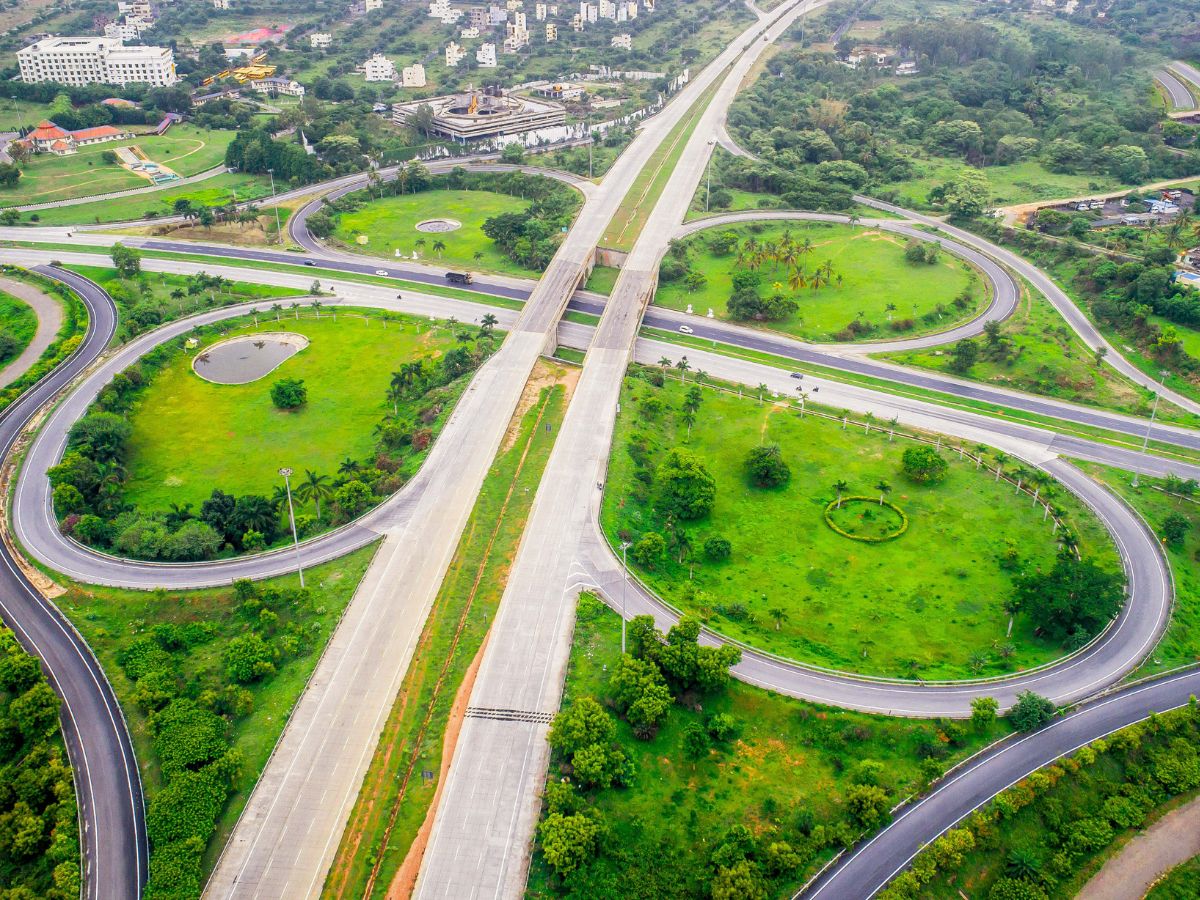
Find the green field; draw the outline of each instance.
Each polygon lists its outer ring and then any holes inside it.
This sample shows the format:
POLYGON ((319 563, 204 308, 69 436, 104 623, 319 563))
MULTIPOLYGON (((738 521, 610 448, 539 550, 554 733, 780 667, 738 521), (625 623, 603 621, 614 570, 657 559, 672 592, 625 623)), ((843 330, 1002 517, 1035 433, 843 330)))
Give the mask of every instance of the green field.
MULTIPOLYGON (((1124 187, 1119 180, 1099 174, 1063 174, 1050 172, 1034 159, 1007 165, 986 167, 983 171, 991 188, 990 198, 994 206, 1004 206, 1034 201, 1076 196, 1099 191, 1113 191, 1124 187)), ((919 175, 903 182, 885 183, 878 186, 878 192, 896 192, 899 205, 929 209, 928 194, 935 187, 953 179, 966 165, 959 160, 937 157, 914 159, 919 175)))
POLYGON ((219 206, 229 203, 263 199, 270 196, 269 182, 261 176, 233 173, 224 173, 198 182, 125 197, 23 213, 22 221, 35 221, 41 225, 98 224, 138 220, 149 217, 172 215, 175 200, 185 198, 196 204, 219 206))
MULTIPOLYGON (((552 874, 541 851, 534 854, 527 889, 527 897, 618 898, 708 897, 714 851, 732 826, 747 826, 756 842, 760 863, 773 843, 782 842, 797 854, 768 876, 764 892, 727 893, 726 897, 790 897, 842 844, 851 845, 863 829, 850 815, 846 798, 868 767, 881 772, 878 783, 888 806, 925 785, 929 778, 1003 733, 1003 722, 979 731, 961 723, 890 718, 820 707, 734 681, 725 690, 676 703, 653 739, 637 740, 625 720, 617 723, 617 744, 632 757, 634 773, 628 785, 583 794, 584 805, 608 827, 598 855, 563 882, 552 874), (719 713, 733 716, 737 735, 697 756, 685 751, 685 736, 719 713)), ((609 680, 620 658, 620 619, 591 596, 581 596, 563 699, 564 709, 584 697, 609 698, 609 680)), ((551 782, 567 777, 557 758, 549 770, 551 782)))
POLYGON ((409 320, 386 326, 343 311, 335 318, 327 311, 318 320, 309 313, 297 320, 287 312, 280 323, 264 312, 256 330, 251 322, 229 330, 226 336, 259 332, 284 331, 304 334, 312 343, 261 380, 242 385, 217 385, 199 378, 191 369, 194 353, 181 355, 159 372, 141 395, 129 419, 133 425, 125 500, 146 511, 162 511, 173 502, 199 504, 216 487, 228 492, 269 494, 280 480, 277 471, 283 465, 330 475, 346 457, 362 459, 375 447, 374 427, 389 409, 385 397, 391 376, 403 363, 424 356, 436 356, 455 345, 451 333, 409 320), (309 401, 300 411, 284 412, 274 408, 269 393, 272 382, 283 377, 304 379, 309 401))
POLYGON ((505 213, 520 213, 529 205, 517 197, 485 191, 463 190, 431 190, 415 194, 396 196, 368 202, 356 211, 340 214, 333 236, 353 252, 392 259, 396 250, 410 257, 415 250, 424 261, 477 271, 491 271, 525 275, 533 273, 508 259, 480 229, 488 218, 505 213), (445 217, 463 223, 461 228, 446 233, 422 233, 414 227, 424 220, 445 217), (368 243, 362 245, 356 240, 360 235, 368 237, 368 243), (434 249, 437 242, 444 242, 445 250, 434 249))
MULTIPOLYGON (((638 575, 674 605, 698 615, 718 631, 779 654, 819 665, 895 677, 954 678, 993 674, 1043 663, 1061 654, 1061 648, 1036 636, 1026 616, 1018 615, 1010 638, 1002 602, 1011 594, 1013 573, 1051 564, 1058 547, 1040 506, 945 446, 949 472, 944 483, 929 488, 909 481, 900 470, 900 456, 911 443, 899 435, 891 442, 886 423, 878 422, 873 433, 810 415, 802 419, 796 409, 706 388, 690 439, 680 414, 685 389, 674 375, 662 389, 641 378, 626 379, 601 521, 611 542, 638 541, 648 531, 663 532, 669 549, 652 571, 637 566, 638 575), (715 508, 701 520, 669 526, 655 508, 656 488, 641 481, 656 470, 668 448, 679 446, 699 455, 717 483, 715 508), (843 538, 824 524, 823 509, 836 498, 835 481, 847 481, 846 495, 878 496, 881 479, 891 484, 888 498, 909 516, 908 531, 896 540, 872 545, 843 538), (744 470, 744 455, 762 442, 779 444, 792 473, 790 483, 780 490, 752 487, 744 470), (712 563, 703 550, 706 539, 720 535, 732 542, 732 558, 712 563), (1009 547, 1015 547, 1018 561, 1006 569, 1000 561, 1009 547), (685 530, 691 558, 674 541, 685 530), (663 401, 659 414, 647 405, 648 397, 663 401)), ((1063 508, 1084 554, 1115 570, 1118 560, 1104 529, 1067 491, 1056 488, 1053 502, 1063 508)), ((868 502, 861 505, 861 515, 874 514, 868 502)))
POLYGON ((711 308, 718 318, 729 319, 726 303, 732 292, 731 277, 748 264, 733 252, 718 256, 709 247, 709 241, 726 232, 736 233, 743 249, 751 238, 760 245, 777 242, 786 233, 798 244, 812 247, 799 261, 810 272, 828 262, 834 275, 828 284, 817 288, 788 286, 789 266, 766 260, 759 269, 762 294, 782 293, 798 301, 799 310, 784 320, 761 324, 808 340, 831 341, 854 320, 874 326, 863 338, 877 340, 944 330, 971 316, 986 303, 987 293, 971 266, 943 251, 935 264, 909 263, 904 258, 905 238, 881 231, 826 223, 759 223, 735 228, 714 227, 687 239, 692 269, 705 275, 706 285, 692 293, 680 279, 660 284, 654 303, 682 311, 690 304, 699 316, 711 308), (889 329, 889 318, 895 321, 913 319, 916 327, 900 333, 889 329), (970 289, 971 301, 964 310, 952 306, 954 299, 970 289))
POLYGON ((7 293, 0 291, 0 367, 20 355, 33 338, 37 328, 37 316, 29 305, 7 293))
POLYGON ((127 141, 117 141, 85 147, 71 156, 59 157, 49 154, 38 154, 21 164, 22 175, 16 187, 0 191, 0 204, 7 206, 27 205, 101 194, 148 186, 151 182, 122 168, 118 164, 103 162, 103 154, 121 147, 137 146, 152 160, 170 168, 184 178, 223 164, 226 148, 235 135, 229 131, 207 131, 188 125, 177 125, 162 136, 152 135, 139 136, 127 141))
POLYGON ((1191 900, 1200 895, 1200 855, 1189 861, 1174 868, 1154 886, 1146 896, 1145 900, 1191 900))
MULTIPOLYGON (((239 613, 235 592, 228 588, 175 592, 146 592, 77 584, 59 579, 68 589, 56 602, 80 632, 104 668, 128 721, 148 806, 163 789, 164 779, 144 704, 147 700, 121 664, 122 654, 135 639, 155 634, 158 627, 198 628, 209 637, 198 645, 173 653, 172 665, 180 684, 219 690, 228 683, 221 656, 231 639, 247 632, 246 616, 239 613)), ((310 599, 291 608, 279 628, 299 627, 305 636, 299 653, 281 661, 274 676, 251 683, 252 710, 243 715, 233 715, 228 740, 242 761, 228 801, 218 814, 214 839, 208 840, 204 868, 210 869, 239 815, 326 643, 375 552, 374 544, 337 560, 305 571, 310 599)), ((260 582, 267 589, 295 589, 299 584, 295 575, 260 582)))

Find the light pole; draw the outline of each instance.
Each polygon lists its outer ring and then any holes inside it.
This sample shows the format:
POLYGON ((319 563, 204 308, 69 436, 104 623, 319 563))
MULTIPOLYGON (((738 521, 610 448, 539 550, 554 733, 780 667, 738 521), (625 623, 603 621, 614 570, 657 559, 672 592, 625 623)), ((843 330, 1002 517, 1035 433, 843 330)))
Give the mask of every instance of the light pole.
POLYGON ((274 207, 277 227, 277 242, 282 244, 282 238, 280 217, 278 205, 275 203, 276 197, 275 185, 273 175, 274 170, 271 168, 267 170, 269 171, 272 195, 272 202, 274 207))
MULTIPOLYGON (((1156 417, 1157 408, 1161 395, 1161 391, 1155 391, 1155 399, 1152 408, 1152 414, 1145 434, 1141 451, 1142 457, 1146 454, 1151 433, 1156 417)), ((1165 389, 1165 379, 1171 374, 1165 370, 1160 370, 1161 387, 1165 389)), ((1134 478, 1132 484, 1135 488, 1139 486, 1139 472, 1135 467, 1134 478)))
POLYGON ((278 470, 280 475, 284 477, 288 501, 289 513, 289 518, 293 535, 296 558, 296 562, 301 588, 305 588, 304 574, 302 569, 298 538, 291 493, 290 488, 290 477, 293 471, 290 467, 283 467, 278 470))
MULTIPOLYGON (((706 164, 706 198, 705 213, 709 212, 711 189, 711 168, 712 150, 710 150, 706 164)), ((711 149, 715 143, 715 139, 709 139, 708 144, 711 149)))
POLYGON ((619 545, 622 553, 623 575, 622 598, 621 625, 621 647, 622 657, 626 652, 626 597, 628 576, 627 563, 627 550, 631 546, 629 542, 624 541, 619 545))

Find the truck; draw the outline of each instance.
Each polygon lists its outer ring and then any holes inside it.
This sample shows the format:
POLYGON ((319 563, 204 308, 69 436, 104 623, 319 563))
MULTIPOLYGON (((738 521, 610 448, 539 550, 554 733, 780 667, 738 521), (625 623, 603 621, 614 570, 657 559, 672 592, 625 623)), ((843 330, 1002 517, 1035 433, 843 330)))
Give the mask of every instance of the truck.
POLYGON ((445 273, 445 277, 448 282, 452 284, 462 284, 466 285, 473 283, 473 277, 471 273, 467 272, 460 272, 450 271, 445 273))

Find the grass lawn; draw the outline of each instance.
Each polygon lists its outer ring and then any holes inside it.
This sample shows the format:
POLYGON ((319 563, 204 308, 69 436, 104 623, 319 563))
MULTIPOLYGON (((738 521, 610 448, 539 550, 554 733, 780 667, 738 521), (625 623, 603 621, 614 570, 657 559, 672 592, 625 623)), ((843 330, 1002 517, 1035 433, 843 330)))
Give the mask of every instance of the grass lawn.
POLYGON ((620 268, 597 265, 592 269, 584 289, 606 295, 610 295, 619 275, 620 268))
MULTIPOLYGON (((442 751, 456 693, 470 689, 468 670, 478 657, 505 588, 508 570, 517 549, 543 471, 567 406, 568 392, 579 372, 559 364, 543 362, 533 374, 522 407, 524 413, 511 424, 509 434, 489 473, 426 624, 412 664, 405 677, 326 882, 324 896, 383 897, 422 828, 445 773, 440 769, 449 762, 442 751), (436 773, 433 779, 418 778, 418 768, 436 773), (372 877, 375 860, 380 860, 379 871, 372 877), (385 842, 389 822, 393 827, 385 842)), ((452 727, 456 734, 462 720, 456 717, 452 727)))
MULTIPOLYGON (((731 825, 746 825, 756 838, 760 860, 769 843, 787 842, 799 853, 798 865, 770 880, 766 897, 788 897, 844 842, 852 842, 860 829, 850 821, 844 797, 864 760, 881 764, 884 772, 879 784, 892 804, 923 785, 927 778, 1003 733, 1001 723, 981 732, 959 724, 879 717, 815 706, 734 681, 728 688, 699 702, 673 706, 657 735, 647 742, 635 739, 627 722, 617 723, 619 745, 633 757, 635 773, 628 787, 598 791, 588 802, 609 827, 598 859, 584 866, 565 886, 552 874, 540 851, 534 854, 527 889, 528 897, 708 897, 709 857, 731 825), (694 760, 681 750, 685 731, 722 712, 735 717, 738 735, 694 760)), ((585 696, 604 698, 621 649, 619 617, 586 594, 580 598, 564 696, 564 707, 585 696)), ((550 779, 560 778, 558 766, 552 763, 550 779)))
MULTIPOLYGON (((911 443, 903 437, 890 442, 886 426, 868 436, 861 425, 844 431, 840 421, 831 421, 725 391, 706 389, 690 439, 678 415, 686 388, 673 376, 661 390, 642 377, 626 379, 601 520, 610 541, 637 540, 651 530, 674 540, 654 505, 655 489, 641 484, 636 458, 645 458, 644 474, 655 472, 668 448, 680 446, 700 456, 717 485, 715 508, 706 518, 685 524, 694 559, 679 563, 680 550, 670 548, 652 571, 637 566, 638 575, 674 605, 699 615, 716 630, 785 656, 824 666, 898 677, 957 678, 1008 671, 1042 663, 1061 655, 1062 649, 1036 637, 1027 618, 1018 616, 1010 639, 1002 603, 1011 594, 1013 571, 1001 567, 1000 557, 1011 544, 1019 554, 1018 570, 1051 565, 1058 547, 1040 506, 946 447, 949 474, 941 485, 926 487, 911 482, 900 472, 900 456, 911 443), (900 538, 876 545, 849 540, 827 527, 821 513, 836 496, 834 482, 848 481, 847 495, 878 496, 877 484, 884 479, 894 488, 887 498, 907 514, 910 526, 900 538), (744 454, 762 442, 779 444, 792 475, 784 489, 766 490, 750 486, 743 467, 744 454), (702 549, 706 538, 720 535, 732 542, 732 557, 724 562, 709 562, 702 549), (648 419, 646 399, 661 398, 665 411, 648 419), (1004 660, 998 648, 1011 641, 1011 658, 1004 660)), ((1065 491, 1057 488, 1054 502, 1063 507, 1084 553, 1109 568, 1118 568, 1117 556, 1101 524, 1065 491)), ((876 514, 870 503, 862 503, 861 515, 876 514)))
POLYGON ((152 192, 108 200, 22 213, 22 221, 35 221, 41 225, 96 224, 127 221, 172 215, 174 201, 185 198, 198 205, 221 206, 233 201, 239 202, 262 199, 270 196, 269 182, 261 176, 236 173, 225 173, 193 184, 165 188, 152 192))
MULTIPOLYGON (((987 167, 983 170, 991 189, 990 199, 995 206, 1003 206, 1040 200, 1074 196, 1097 191, 1113 191, 1124 187, 1119 180, 1099 174, 1062 174, 1049 172, 1037 160, 1028 160, 1008 165, 987 167)), ((903 206, 929 209, 927 196, 933 188, 954 178, 966 165, 958 160, 935 157, 914 160, 919 176, 902 182, 880 184, 878 190, 882 192, 897 191, 898 203, 903 206)))
POLYGON ((904 259, 905 239, 890 233, 846 225, 789 222, 752 224, 704 231, 687 239, 693 270, 704 274, 707 283, 697 291, 689 292, 681 279, 660 284, 654 302, 658 305, 684 311, 690 304, 700 316, 711 308, 720 319, 730 319, 725 305, 732 292, 732 276, 746 265, 732 252, 719 257, 709 247, 710 239, 732 230, 743 247, 751 237, 760 245, 777 241, 787 232, 796 243, 812 242, 812 252, 801 258, 804 267, 810 272, 829 261, 834 275, 832 282, 817 289, 788 287, 788 266, 767 261, 758 270, 763 283, 760 292, 765 295, 778 291, 797 300, 800 309, 784 320, 768 323, 768 327, 809 340, 831 341, 855 319, 875 327, 862 337, 878 340, 949 328, 957 321, 971 318, 986 302, 988 292, 973 268, 960 259, 942 251, 934 264, 911 264, 904 259), (887 328, 889 316, 896 320, 915 319, 916 329, 900 333, 887 328), (954 299, 969 290, 972 302, 961 310, 952 306, 954 299))
MULTIPOLYGON (((1094 355, 1043 296, 1031 291, 1023 282, 1021 300, 1016 311, 1002 326, 1002 332, 1011 342, 1013 350, 1006 360, 992 359, 982 352, 978 362, 967 373, 954 373, 959 377, 1137 415, 1150 415, 1150 405, 1145 392, 1104 363, 1097 364, 1094 355)), ((884 355, 886 359, 902 364, 949 373, 950 357, 945 349, 932 348, 884 355)), ((1173 419, 1180 411, 1167 410, 1164 417, 1173 419)), ((1162 404, 1158 413, 1162 418, 1168 404, 1162 404)))
MULTIPOLYGON (((212 638, 185 655, 179 664, 179 674, 185 681, 224 682, 221 654, 230 639, 244 632, 245 622, 234 611, 234 591, 229 588, 176 592, 143 592, 78 584, 58 578, 68 591, 55 602, 71 620, 100 661, 120 701, 133 740, 148 805, 164 785, 145 712, 136 697, 136 687, 117 660, 121 652, 136 638, 150 634, 157 625, 169 623, 184 627, 195 622, 212 631, 212 638)), ((234 791, 218 819, 214 839, 209 842, 205 869, 210 870, 245 803, 325 645, 374 554, 374 545, 305 572, 312 601, 294 608, 290 619, 305 630, 305 651, 282 663, 273 677, 249 686, 253 696, 253 711, 231 723, 230 744, 242 755, 242 765, 234 785, 234 791)), ((299 585, 295 575, 265 581, 263 586, 295 588, 299 585)))
POLYGON ((1146 896, 1145 900, 1186 900, 1200 896, 1200 855, 1190 861, 1174 868, 1153 887, 1146 896))
MULTIPOLYGON (((385 328, 379 321, 365 320, 345 308, 335 317, 328 311, 317 320, 310 312, 298 319, 286 314, 280 323, 264 312, 257 328, 244 318, 228 329, 227 336, 278 330, 306 335, 311 344, 262 379, 243 385, 219 385, 203 380, 192 371, 193 353, 181 355, 160 371, 140 396, 130 419, 134 429, 129 444, 127 501, 148 512, 166 510, 171 502, 199 504, 215 487, 234 494, 254 493, 270 495, 279 480, 278 467, 289 464, 299 473, 307 469, 331 474, 345 458, 363 459, 375 447, 374 427, 388 410, 384 397, 392 374, 406 361, 438 355, 456 345, 452 333, 407 318, 385 328), (270 398, 270 384, 283 377, 304 379, 309 402, 297 412, 277 411, 270 398)), ((224 339, 215 335, 203 345, 224 339)))
POLYGON ((138 136, 131 140, 111 142, 83 148, 73 155, 61 157, 41 153, 21 165, 22 176, 16 187, 0 192, 0 203, 11 206, 48 202, 149 186, 149 181, 124 169, 117 164, 103 162, 103 154, 121 147, 137 146, 152 160, 170 168, 184 178, 212 168, 223 162, 226 149, 234 136, 233 131, 207 131, 188 125, 177 125, 162 136, 152 135, 138 136))
POLYGON ((348 249, 354 252, 380 257, 393 258, 396 249, 409 257, 416 250, 426 262, 440 262, 452 267, 526 275, 532 272, 508 259, 482 231, 482 225, 488 218, 505 213, 520 213, 528 207, 528 203, 516 197, 486 191, 464 190, 432 190, 415 194, 390 197, 365 203, 360 209, 339 215, 333 236, 348 249), (442 217, 453 219, 463 224, 461 228, 446 233, 422 233, 414 227, 424 220, 442 217), (444 251, 435 251, 434 246, 439 240, 445 244, 444 251), (356 239, 362 234, 370 241, 361 245, 356 239))
POLYGON ((37 330, 37 317, 32 308, 23 301, 0 290, 0 334, 4 339, 0 344, 0 367, 18 356, 29 344, 37 330))
POLYGON ((1192 500, 1164 493, 1165 482, 1161 479, 1142 477, 1138 488, 1132 487, 1132 473, 1092 462, 1076 461, 1077 465, 1119 495, 1139 513, 1161 538, 1165 521, 1172 513, 1184 516, 1190 526, 1183 540, 1177 543, 1164 543, 1171 569, 1175 593, 1175 602, 1169 626, 1153 652, 1130 677, 1145 677, 1180 666, 1200 662, 1200 506, 1192 500))

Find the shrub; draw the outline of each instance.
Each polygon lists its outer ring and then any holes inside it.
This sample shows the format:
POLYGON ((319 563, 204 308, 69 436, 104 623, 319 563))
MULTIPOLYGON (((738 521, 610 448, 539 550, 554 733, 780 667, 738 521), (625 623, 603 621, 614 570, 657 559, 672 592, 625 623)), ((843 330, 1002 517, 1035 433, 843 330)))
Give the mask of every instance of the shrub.
POLYGON ((299 408, 307 402, 307 390, 302 379, 280 379, 272 384, 270 391, 272 401, 277 408, 287 410, 299 408))
POLYGON ((552 869, 560 876, 566 876, 577 869, 595 855, 599 839, 603 829, 598 819, 582 813, 567 815, 555 813, 546 817, 539 826, 538 831, 544 857, 552 869))
POLYGON ((924 445, 916 445, 905 450, 902 459, 902 468, 905 475, 915 482, 922 484, 937 484, 944 480, 948 469, 948 464, 945 459, 932 448, 924 445))
POLYGON ((729 540, 720 536, 714 536, 707 538, 703 545, 704 553, 708 559, 715 562, 725 560, 729 558, 731 554, 731 544, 729 540))
POLYGON ((274 659, 271 649, 261 637, 253 632, 235 637, 229 641, 222 655, 222 659, 226 675, 230 680, 240 684, 251 683, 275 672, 274 659))
POLYGON ((745 465, 751 480, 756 486, 764 488, 775 488, 786 484, 790 478, 790 469, 783 457, 779 444, 754 446, 746 456, 745 465))
POLYGON ((655 532, 648 532, 633 546, 633 556, 636 562, 646 568, 653 570, 656 564, 663 558, 666 548, 665 540, 661 535, 655 532))
POLYGON ((1036 730, 1050 721, 1056 713, 1056 707, 1052 701, 1031 691, 1025 691, 1019 695, 1016 703, 1008 713, 1008 717, 1013 726, 1024 733, 1036 730))
POLYGON ((882 822, 888 809, 887 795, 883 789, 873 785, 858 784, 850 787, 846 794, 846 804, 852 818, 857 824, 866 829, 874 829, 882 822))

